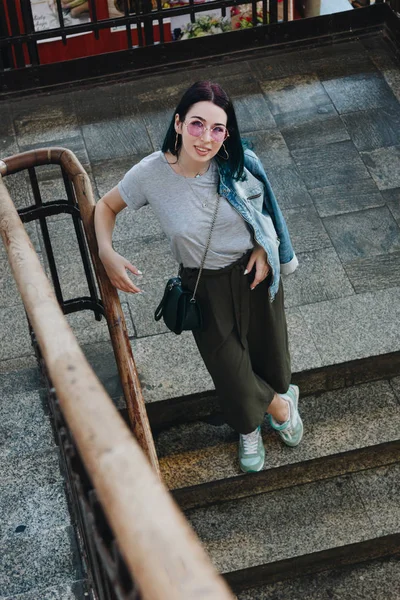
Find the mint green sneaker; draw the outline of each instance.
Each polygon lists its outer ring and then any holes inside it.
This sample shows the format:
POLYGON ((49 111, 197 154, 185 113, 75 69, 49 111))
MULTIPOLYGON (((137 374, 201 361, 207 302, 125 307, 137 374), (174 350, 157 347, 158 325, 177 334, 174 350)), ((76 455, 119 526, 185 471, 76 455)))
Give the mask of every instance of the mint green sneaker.
POLYGON ((265 451, 261 434, 261 428, 260 427, 248 434, 240 434, 239 443, 239 462, 241 470, 246 473, 257 472, 263 468, 265 460, 265 451))
POLYGON ((303 435, 303 424, 298 410, 299 388, 295 385, 290 385, 287 393, 280 396, 289 403, 289 417, 287 421, 283 423, 278 423, 270 414, 269 416, 270 424, 279 434, 285 444, 291 447, 295 447, 301 442, 303 435))

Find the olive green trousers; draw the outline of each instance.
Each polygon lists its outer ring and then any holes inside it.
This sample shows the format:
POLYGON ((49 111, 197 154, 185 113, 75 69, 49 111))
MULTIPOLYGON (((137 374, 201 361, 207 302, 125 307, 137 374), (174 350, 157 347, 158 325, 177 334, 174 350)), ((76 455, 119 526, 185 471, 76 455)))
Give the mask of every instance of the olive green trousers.
MULTIPOLYGON (((252 291, 250 285, 255 275, 255 269, 247 275, 243 275, 251 253, 249 252, 236 262, 220 270, 203 270, 196 295, 201 307, 204 323, 203 329, 193 332, 198 349, 211 376, 227 423, 241 434, 250 433, 262 423, 268 407, 276 392, 284 393, 288 390, 291 378, 291 370, 282 281, 273 303, 268 297, 269 276, 252 291)), ((181 268, 182 285, 193 292, 199 269, 181 268)))

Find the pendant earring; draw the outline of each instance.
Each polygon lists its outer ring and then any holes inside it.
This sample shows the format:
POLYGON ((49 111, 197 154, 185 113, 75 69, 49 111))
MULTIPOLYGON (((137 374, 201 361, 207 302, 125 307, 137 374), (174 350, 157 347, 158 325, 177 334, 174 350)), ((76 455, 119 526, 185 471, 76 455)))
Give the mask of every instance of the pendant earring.
POLYGON ((226 156, 225 157, 223 156, 219 156, 224 160, 228 160, 229 158, 229 154, 226 149, 225 144, 222 144, 222 146, 225 152, 226 156))
POLYGON ((175 153, 177 153, 178 147, 178 133, 176 133, 176 137, 174 149, 175 149, 175 153))

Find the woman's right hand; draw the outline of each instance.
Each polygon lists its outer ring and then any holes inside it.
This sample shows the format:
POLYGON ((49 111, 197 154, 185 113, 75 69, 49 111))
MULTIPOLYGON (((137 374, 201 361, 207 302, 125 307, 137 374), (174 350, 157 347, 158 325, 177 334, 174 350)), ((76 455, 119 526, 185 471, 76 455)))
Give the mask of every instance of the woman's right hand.
POLYGON ((140 293, 143 291, 135 285, 128 276, 127 270, 136 275, 142 275, 141 271, 140 271, 126 259, 111 248, 106 251, 99 252, 99 256, 102 263, 112 284, 119 290, 130 293, 140 293))

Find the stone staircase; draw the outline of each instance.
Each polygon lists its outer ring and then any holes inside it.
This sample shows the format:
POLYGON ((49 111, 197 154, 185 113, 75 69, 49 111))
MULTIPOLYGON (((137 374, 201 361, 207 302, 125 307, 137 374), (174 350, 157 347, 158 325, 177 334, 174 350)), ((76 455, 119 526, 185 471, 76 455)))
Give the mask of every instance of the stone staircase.
MULTIPOLYGON (((239 471, 237 458, 237 435, 222 421, 213 391, 149 402, 147 406, 154 433, 164 481, 196 531, 217 568, 225 577, 240 599, 359 598, 400 598, 400 504, 398 500, 400 485, 400 377, 378 379, 375 368, 365 369, 365 360, 351 364, 354 374, 363 370, 363 383, 351 385, 349 377, 325 378, 325 391, 302 396, 300 405, 305 427, 304 443, 294 449, 284 446, 266 421, 262 427, 267 454, 265 469, 259 473, 246 475, 239 471)), ((88 357, 124 416, 125 412, 110 347, 104 344, 86 347, 88 357)), ((296 381, 302 380, 305 390, 324 380, 323 371, 330 372, 328 368, 293 374, 296 381)), ((187 386, 194 366, 191 360, 188 376, 182 384, 187 386)), ((372 362, 384 364, 386 357, 375 357, 372 362)), ((337 369, 346 370, 350 367, 337 365, 337 369)), ((148 397, 154 391, 149 384, 148 397)))
POLYGON ((263 430, 267 456, 265 471, 250 476, 239 473, 237 462, 237 436, 225 425, 217 426, 201 421, 173 426, 157 435, 157 447, 165 480, 210 554, 215 564, 236 591, 252 585, 279 580, 341 564, 351 563, 394 554, 400 550, 400 507, 398 501, 400 477, 400 378, 379 381, 302 398, 301 407, 306 426, 303 445, 296 449, 284 447, 266 423, 263 430))
MULTIPOLYGON (((118 221, 114 246, 143 270, 144 296, 121 296, 150 418, 156 438, 165 481, 195 527, 216 564, 243 600, 400 599, 399 532, 399 360, 400 284, 399 69, 397 61, 379 33, 368 38, 238 62, 170 74, 150 79, 14 100, 7 108, 2 156, 37 147, 62 144, 75 151, 89 173, 99 197, 112 188, 132 164, 157 147, 162 130, 180 94, 191 81, 207 77, 220 81, 233 96, 245 133, 263 159, 289 225, 302 268, 284 283, 295 380, 302 390, 301 407, 306 429, 304 443, 295 450, 283 447, 265 424, 264 433, 268 455, 264 472, 243 477, 237 467, 235 434, 222 424, 211 382, 189 334, 174 336, 152 318, 166 280, 177 268, 168 253, 168 245, 149 207, 118 221), (110 95, 117 108, 110 112, 110 95)), ((85 576, 63 491, 63 480, 31 348, 23 309, 0 248, 0 430, 0 600, 72 600, 86 597, 85 576)), ((89 313, 69 315, 69 319, 92 364, 125 417, 125 410, 104 322, 98 324, 89 313)), ((66 298, 87 293, 70 221, 62 215, 51 220, 49 228, 66 298)), ((59 172, 45 168, 39 179, 44 201, 61 197, 59 172)), ((27 181, 21 174, 6 179, 18 208, 31 203, 27 181)), ((35 224, 28 224, 32 241, 42 257, 43 246, 35 224)))
POLYGON ((85 577, 75 532, 71 522, 63 476, 60 470, 58 450, 55 444, 48 412, 43 398, 37 369, 26 369, 0 376, 0 474, 0 600, 82 600, 87 592, 84 581, 85 577))
MULTIPOLYGON (((304 442, 296 449, 285 447, 265 422, 263 432, 267 453, 265 469, 258 474, 244 475, 239 471, 237 461, 237 436, 222 420, 212 391, 149 403, 148 410, 153 427, 164 480, 202 541, 219 571, 226 577, 239 599, 357 598, 400 599, 400 506, 398 500, 400 477, 400 377, 393 377, 307 395, 301 398, 301 411, 306 426, 304 442)), ((0 503, 2 516, 0 566, 0 600, 82 600, 89 593, 69 512, 55 444, 36 369, 25 370, 0 376, 2 426, 0 503)), ((126 416, 114 360, 108 343, 85 345, 86 354, 121 412, 126 416)), ((294 375, 312 381, 313 371, 294 375)))

